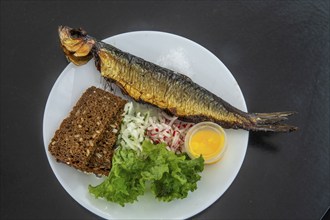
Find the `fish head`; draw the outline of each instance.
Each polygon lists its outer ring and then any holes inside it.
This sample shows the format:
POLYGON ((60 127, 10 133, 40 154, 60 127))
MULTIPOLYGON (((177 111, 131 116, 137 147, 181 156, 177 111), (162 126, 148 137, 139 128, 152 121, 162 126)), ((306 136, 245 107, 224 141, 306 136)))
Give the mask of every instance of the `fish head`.
POLYGON ((92 57, 92 51, 94 47, 96 41, 94 39, 87 35, 87 32, 81 28, 71 28, 67 26, 59 26, 58 31, 60 41, 62 49, 68 60, 72 62, 76 65, 82 65, 88 62, 92 57))

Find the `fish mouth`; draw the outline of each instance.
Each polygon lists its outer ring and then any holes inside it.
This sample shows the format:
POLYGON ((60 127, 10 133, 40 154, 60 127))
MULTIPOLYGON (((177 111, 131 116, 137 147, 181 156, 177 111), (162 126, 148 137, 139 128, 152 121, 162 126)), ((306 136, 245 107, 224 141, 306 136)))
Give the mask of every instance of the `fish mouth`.
POLYGON ((76 65, 82 65, 86 63, 93 57, 92 55, 92 51, 96 42, 94 39, 87 35, 87 32, 81 28, 71 28, 67 26, 59 26, 58 28, 58 32, 61 45, 63 51, 68 60, 76 65))

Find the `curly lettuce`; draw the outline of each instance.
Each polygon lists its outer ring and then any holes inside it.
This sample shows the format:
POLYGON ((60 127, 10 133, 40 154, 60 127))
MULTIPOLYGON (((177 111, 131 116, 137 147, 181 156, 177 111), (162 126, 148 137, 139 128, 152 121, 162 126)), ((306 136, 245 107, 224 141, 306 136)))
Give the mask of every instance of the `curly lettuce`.
POLYGON ((138 196, 143 195, 146 190, 146 182, 150 183, 150 188, 155 197, 161 201, 169 202, 175 199, 181 199, 186 198, 189 192, 197 189, 197 183, 202 177, 198 174, 204 170, 204 161, 202 157, 191 160, 186 154, 179 155, 167 150, 165 144, 160 144, 154 145, 149 141, 145 140, 142 144, 143 151, 141 152, 130 149, 119 147, 115 152, 113 159, 112 169, 108 177, 100 185, 94 186, 89 185, 89 192, 97 198, 101 197, 111 202, 115 202, 123 206, 127 203, 132 203, 138 200, 138 196))

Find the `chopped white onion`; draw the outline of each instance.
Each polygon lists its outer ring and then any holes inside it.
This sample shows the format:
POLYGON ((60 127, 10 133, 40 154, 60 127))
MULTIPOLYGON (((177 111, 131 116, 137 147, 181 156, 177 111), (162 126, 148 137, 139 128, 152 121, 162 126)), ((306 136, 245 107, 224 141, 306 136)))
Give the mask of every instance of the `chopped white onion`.
POLYGON ((121 147, 130 148, 134 150, 142 150, 142 143, 144 139, 145 135, 145 131, 148 125, 148 123, 149 113, 143 114, 139 112, 136 113, 133 108, 133 104, 134 103, 130 102, 125 105, 124 110, 124 118, 123 118, 121 127, 120 132, 118 136, 117 144, 123 146, 121 147))

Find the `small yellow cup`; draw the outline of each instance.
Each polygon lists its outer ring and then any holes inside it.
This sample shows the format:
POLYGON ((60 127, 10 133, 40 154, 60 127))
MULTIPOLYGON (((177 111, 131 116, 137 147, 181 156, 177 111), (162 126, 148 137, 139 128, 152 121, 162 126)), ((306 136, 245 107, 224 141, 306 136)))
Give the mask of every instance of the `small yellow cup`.
POLYGON ((202 155, 206 164, 210 164, 215 163, 221 160, 227 149, 227 137, 225 132, 223 128, 219 125, 215 123, 211 122, 202 122, 195 125, 189 129, 185 138, 185 150, 191 159, 197 158, 202 155))

